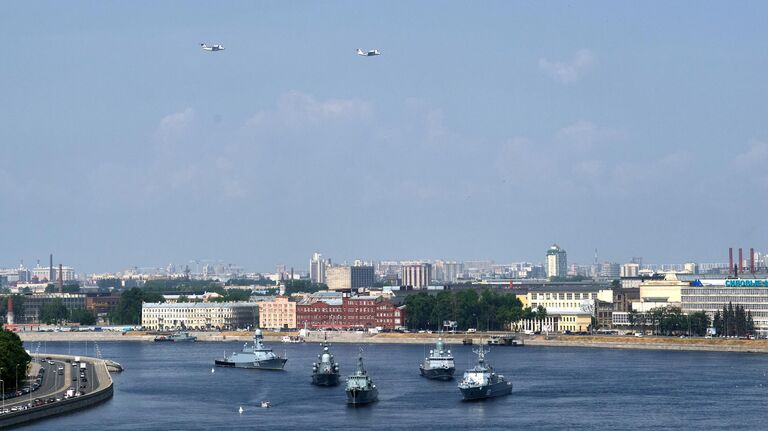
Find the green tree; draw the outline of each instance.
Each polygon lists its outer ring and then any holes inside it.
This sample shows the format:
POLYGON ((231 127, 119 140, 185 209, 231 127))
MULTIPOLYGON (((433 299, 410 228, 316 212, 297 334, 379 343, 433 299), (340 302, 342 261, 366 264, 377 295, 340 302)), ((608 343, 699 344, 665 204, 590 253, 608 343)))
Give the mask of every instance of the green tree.
POLYGON ((727 329, 728 336, 736 336, 736 314, 732 302, 729 302, 726 310, 727 314, 727 318, 726 321, 727 325, 726 331, 727 329))
POLYGON ((116 324, 141 324, 141 311, 143 302, 164 302, 162 295, 155 292, 148 292, 138 288, 131 288, 123 293, 114 310, 110 315, 110 320, 116 324))
POLYGON ((449 291, 441 291, 436 295, 429 320, 437 325, 438 328, 441 328, 444 321, 450 320, 454 320, 455 312, 454 301, 454 297, 449 291))
POLYGON ((717 335, 721 335, 724 333, 723 326, 723 320, 721 312, 719 310, 715 312, 712 324, 716 331, 717 335))
POLYGON ((708 315, 703 311, 696 311, 698 312, 691 313, 688 317, 689 326, 691 334, 698 336, 703 336, 707 334, 707 330, 710 326, 711 321, 708 315))
POLYGON ((25 377, 27 368, 31 358, 24 349, 23 344, 19 337, 16 333, 0 328, 0 377, 4 382, 6 389, 15 388, 17 381, 21 385, 25 377))
POLYGON ((547 317, 547 311, 545 307, 541 305, 536 306, 535 314, 535 318, 539 323, 539 327, 541 331, 543 323, 543 322, 547 317))
POLYGON ((234 302, 247 301, 250 299, 251 293, 249 290, 234 288, 236 289, 226 289, 222 297, 216 298, 211 299, 212 302, 234 302))
POLYGON ((457 313, 457 321, 459 329, 464 330, 471 328, 477 328, 479 321, 479 309, 478 304, 479 296, 476 290, 472 289, 462 290, 454 293, 457 313))
POLYGON ((249 286, 253 285, 266 286, 274 285, 273 281, 266 278, 253 279, 245 278, 234 278, 229 280, 224 284, 227 286, 249 286))
POLYGON ((85 326, 94 325, 96 324, 96 316, 90 311, 86 309, 76 309, 72 311, 69 319, 71 322, 75 322, 85 326))
POLYGON ((53 300, 45 304, 41 307, 39 320, 47 324, 59 324, 68 320, 69 316, 69 310, 64 306, 63 301, 59 298, 54 298, 53 300))
POLYGON ((591 316, 591 321, 589 329, 591 333, 592 332, 600 328, 600 326, 598 318, 594 316, 591 316))
POLYGON ((427 328, 429 327, 432 310, 434 306, 434 298, 429 295, 425 292, 420 292, 416 294, 408 296, 405 301, 406 309, 406 319, 409 328, 418 329, 427 328))
POLYGON ((285 295, 289 296, 294 293, 312 293, 327 289, 327 285, 322 283, 314 283, 309 280, 290 280, 286 282, 285 289, 285 295))
POLYGON ((637 325, 639 322, 638 312, 635 310, 630 310, 628 313, 628 321, 630 325, 630 328, 634 331, 636 331, 637 327, 637 325))
MULTIPOLYGON (((80 293, 80 288, 79 284, 73 283, 69 283, 71 284, 66 284, 62 286, 62 293, 80 293)), ((45 293, 56 293, 59 291, 57 285, 53 284, 48 284, 45 289, 45 293)))

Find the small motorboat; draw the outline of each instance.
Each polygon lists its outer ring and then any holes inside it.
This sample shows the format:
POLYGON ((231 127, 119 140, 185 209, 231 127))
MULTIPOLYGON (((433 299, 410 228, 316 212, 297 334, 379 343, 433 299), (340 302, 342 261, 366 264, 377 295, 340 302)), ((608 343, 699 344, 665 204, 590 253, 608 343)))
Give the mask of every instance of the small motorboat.
POLYGON ((268 401, 261 401, 261 408, 269 408, 271 407, 271 403, 268 401))

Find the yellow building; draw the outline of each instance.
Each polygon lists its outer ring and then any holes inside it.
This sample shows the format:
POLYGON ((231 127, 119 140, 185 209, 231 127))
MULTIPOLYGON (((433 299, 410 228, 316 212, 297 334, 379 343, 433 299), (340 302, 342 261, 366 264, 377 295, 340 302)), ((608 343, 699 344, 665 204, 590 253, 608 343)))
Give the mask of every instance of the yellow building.
POLYGON ((286 297, 277 297, 271 301, 265 301, 259 302, 259 327, 267 329, 296 329, 296 303, 291 301, 286 297))
POLYGON ((584 332, 589 331, 589 328, 592 322, 592 315, 587 313, 576 313, 572 314, 561 314, 558 324, 559 333, 568 331, 573 332, 584 332))
POLYGON ((534 319, 521 321, 521 329, 525 331, 558 332, 587 332, 592 322, 592 317, 596 315, 596 307, 597 301, 613 302, 613 290, 607 285, 587 283, 559 283, 557 284, 547 284, 529 289, 527 293, 517 295, 524 307, 530 307, 535 310, 539 306, 543 306, 546 310, 546 317, 542 319, 534 319))

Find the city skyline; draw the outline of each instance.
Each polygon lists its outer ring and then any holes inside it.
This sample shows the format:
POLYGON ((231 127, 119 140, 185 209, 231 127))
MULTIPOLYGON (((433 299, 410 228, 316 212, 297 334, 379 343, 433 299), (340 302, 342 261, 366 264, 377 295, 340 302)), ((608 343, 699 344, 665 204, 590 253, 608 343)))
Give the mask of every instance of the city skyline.
POLYGON ((301 268, 316 248, 341 259, 429 258, 541 261, 541 250, 556 242, 569 251, 569 262, 591 262, 594 248, 617 262, 634 255, 658 262, 720 262, 727 247, 756 247, 768 229, 754 214, 764 213, 767 178, 760 168, 768 158, 768 130, 762 115, 767 88, 762 73, 768 64, 762 20, 767 4, 648 3, 635 5, 600 2, 573 5, 490 2, 482 8, 467 8, 458 2, 394 4, 375 12, 350 4, 239 4, 216 8, 154 4, 152 14, 126 4, 10 4, 0 30, 19 47, 7 51, 0 79, 5 104, 0 105, 0 140, 6 143, 0 175, 0 220, 8 246, 0 249, 0 262, 14 263, 51 251, 72 267, 96 271, 206 256, 263 269, 281 262, 301 268), (227 51, 212 53, 199 50, 199 42, 225 44, 227 51), (354 54, 357 48, 381 49, 382 56, 366 58, 354 54))
MULTIPOLYGON (((192 259, 175 262, 159 263, 152 263, 141 265, 124 265, 117 268, 104 268, 97 270, 89 268, 73 267, 68 261, 64 267, 68 274, 89 275, 130 272, 136 269, 140 273, 156 273, 165 271, 170 274, 182 274, 188 269, 192 274, 203 275, 209 270, 213 274, 222 275, 228 273, 257 273, 268 274, 283 271, 304 274, 314 281, 323 283, 330 263, 335 266, 376 265, 395 263, 403 265, 426 263, 460 264, 487 263, 496 266, 503 266, 527 264, 540 266, 546 274, 548 270, 549 256, 554 245, 543 252, 539 259, 508 259, 504 260, 486 259, 405 258, 363 259, 359 257, 346 259, 342 259, 319 252, 313 252, 304 264, 300 263, 294 265, 280 261, 270 264, 249 266, 239 262, 229 262, 219 259, 192 259), (321 277, 317 276, 318 264, 321 268, 321 277)), ((702 261, 693 260, 665 262, 649 261, 640 256, 633 256, 627 259, 615 259, 605 256, 599 256, 597 261, 580 262, 568 261, 563 268, 570 273, 572 267, 587 268, 596 265, 601 266, 608 264, 620 266, 626 264, 638 264, 638 268, 655 269, 677 267, 683 268, 690 264, 710 266, 728 266, 728 260, 702 261)), ((10 270, 23 267, 28 270, 43 269, 47 274, 50 264, 57 275, 61 259, 55 258, 55 264, 37 258, 34 265, 23 259, 16 265, 0 261, 0 269, 10 270)), ((768 260, 762 251, 755 249, 755 263, 763 267, 768 264, 768 260)), ((749 267, 750 249, 746 248, 742 257, 745 267, 749 267)), ((738 263, 738 256, 734 254, 734 262, 738 263)), ((738 248, 734 248, 734 253, 738 253, 738 248)))

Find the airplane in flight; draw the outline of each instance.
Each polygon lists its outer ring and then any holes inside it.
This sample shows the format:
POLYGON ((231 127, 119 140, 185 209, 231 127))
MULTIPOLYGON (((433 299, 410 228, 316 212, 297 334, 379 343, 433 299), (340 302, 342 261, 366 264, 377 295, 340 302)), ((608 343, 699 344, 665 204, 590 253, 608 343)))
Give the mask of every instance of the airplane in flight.
POLYGON ((376 56, 381 55, 380 51, 376 49, 367 51, 363 51, 363 50, 358 48, 357 50, 357 54, 361 56, 376 56))
POLYGON ((218 51, 226 49, 221 45, 217 44, 210 46, 206 45, 205 43, 201 43, 200 45, 203 50, 206 51, 218 51))

